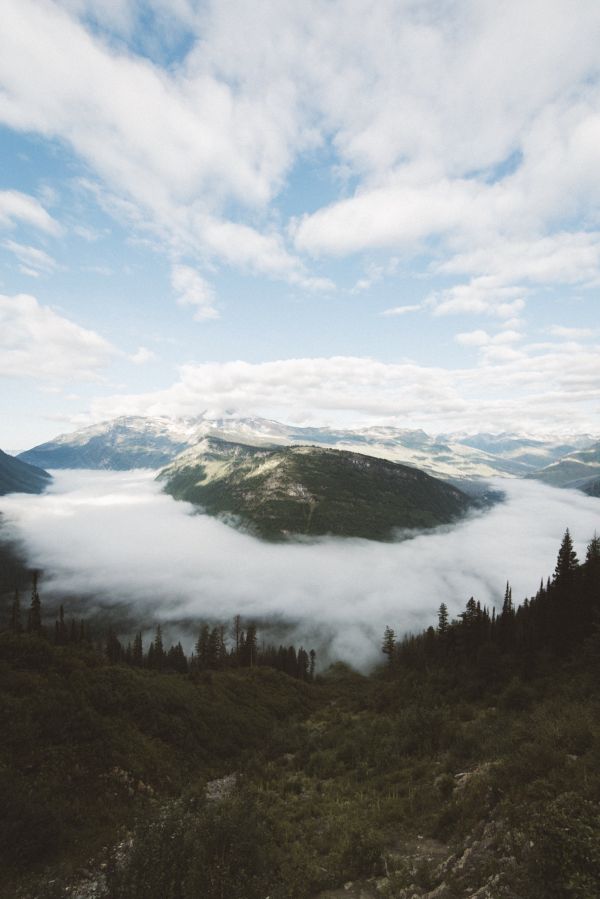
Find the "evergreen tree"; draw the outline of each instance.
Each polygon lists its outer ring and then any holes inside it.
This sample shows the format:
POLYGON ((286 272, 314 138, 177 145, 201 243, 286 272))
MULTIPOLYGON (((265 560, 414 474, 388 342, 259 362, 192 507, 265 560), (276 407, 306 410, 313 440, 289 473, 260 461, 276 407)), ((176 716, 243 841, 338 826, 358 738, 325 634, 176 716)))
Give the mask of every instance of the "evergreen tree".
POLYGON ((206 670, 209 666, 209 653, 210 631, 208 624, 204 624, 201 629, 196 645, 196 651, 197 665, 200 670, 206 670))
POLYGON ((31 633, 42 633, 41 600, 37 589, 38 577, 38 572, 33 573, 32 597, 28 617, 27 630, 31 633))
POLYGON ((448 609, 446 604, 442 602, 439 607, 438 614, 438 621, 437 632, 440 636, 444 637, 447 633, 449 628, 449 622, 448 609))
POLYGON ((161 670, 164 666, 166 661, 166 655, 163 644, 161 625, 159 623, 156 627, 155 635, 153 643, 154 650, 153 657, 154 667, 161 670))
POLYGON ((309 653, 310 662, 309 667, 309 678, 313 682, 315 673, 316 653, 314 649, 311 649, 309 653))
POLYGON ((394 631, 390 626, 386 626, 383 639, 382 648, 382 652, 387 656, 387 660, 389 665, 393 663, 396 650, 396 640, 394 631))
POLYGON ((109 626, 106 639, 106 655, 113 664, 122 661, 123 655, 123 649, 122 645, 111 626, 109 626))
POLYGON ((576 572, 579 566, 578 558, 574 549, 572 539, 568 528, 567 527, 558 553, 554 576, 554 584, 558 587, 563 588, 571 586, 576 572))
POLYGON ((250 623, 247 628, 246 634, 244 651, 248 666, 252 667, 256 664, 257 658, 257 633, 256 624, 250 623))
POLYGON ((140 667, 143 665, 143 644, 141 631, 136 634, 133 642, 131 660, 132 665, 140 667))

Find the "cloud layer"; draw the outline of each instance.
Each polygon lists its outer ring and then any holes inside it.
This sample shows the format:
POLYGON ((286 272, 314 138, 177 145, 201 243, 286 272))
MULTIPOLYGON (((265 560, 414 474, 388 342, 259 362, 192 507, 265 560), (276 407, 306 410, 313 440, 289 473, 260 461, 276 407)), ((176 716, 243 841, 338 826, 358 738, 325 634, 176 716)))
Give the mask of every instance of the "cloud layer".
POLYGON ((388 363, 361 357, 300 358, 252 364, 244 362, 190 364, 180 367, 179 380, 166 390, 138 395, 108 397, 93 404, 92 417, 97 420, 123 414, 194 416, 204 410, 216 418, 228 411, 260 415, 297 423, 363 423, 384 421, 404 427, 421 427, 432 431, 466 429, 499 431, 507 428, 530 434, 586 431, 598 415, 598 384, 600 380, 600 349, 596 340, 549 339, 537 344, 525 342, 514 326, 492 336, 483 330, 459 334, 458 339, 478 354, 474 368, 425 367, 414 362, 388 363))
MULTIPOLYGON (((186 255, 203 264, 209 259, 319 289, 329 282, 310 275, 310 257, 389 249, 418 254, 427 246, 436 264, 461 276, 494 278, 497 286, 548 282, 585 284, 599 275, 600 93, 600 14, 596 0, 578 0, 576 14, 568 0, 532 0, 495 4, 473 0, 406 2, 383 0, 366 16, 361 0, 308 0, 300 5, 282 0, 166 4, 163 0, 101 4, 94 0, 5 0, 0 48, 0 120, 12 128, 66 141, 97 177, 108 202, 137 227, 153 227, 180 264, 186 255), (320 207, 281 217, 276 203, 298 167, 329 156, 326 182, 335 196, 320 207)), ((13 193, 0 198, 0 215, 37 215, 41 226, 51 231, 52 222, 13 193)))
POLYGON ((168 622, 186 616, 228 618, 239 612, 246 617, 276 616, 292 623, 299 638, 331 642, 331 655, 366 666, 379 658, 379 640, 387 623, 400 632, 417 631, 435 621, 437 607, 443 600, 456 615, 472 594, 484 604, 500 603, 506 580, 510 578, 517 600, 536 591, 540 578, 552 573, 559 543, 568 525, 581 555, 600 522, 599 500, 529 481, 501 481, 508 499, 486 513, 467 520, 454 528, 419 536, 405 543, 383 544, 359 540, 325 539, 314 544, 270 545, 240 533, 160 493, 150 472, 58 472, 49 494, 40 497, 15 495, 0 498, 0 509, 11 532, 23 542, 30 563, 46 570, 44 589, 100 596, 107 602, 128 601, 168 622))

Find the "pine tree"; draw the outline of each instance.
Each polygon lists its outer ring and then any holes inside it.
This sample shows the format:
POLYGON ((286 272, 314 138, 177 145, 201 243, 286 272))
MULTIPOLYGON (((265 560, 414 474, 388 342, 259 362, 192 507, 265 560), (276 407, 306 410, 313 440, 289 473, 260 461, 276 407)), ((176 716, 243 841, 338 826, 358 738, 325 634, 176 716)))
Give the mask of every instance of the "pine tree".
POLYGON ((42 633, 41 600, 37 589, 38 577, 38 571, 33 573, 32 595, 28 618, 27 628, 28 632, 38 634, 42 633))
POLYGON ((154 650, 153 659, 155 668, 160 669, 164 667, 166 659, 166 655, 163 644, 161 626, 159 623, 156 627, 155 635, 153 643, 154 650))
POLYGON ((316 659, 316 653, 314 649, 311 649, 309 653, 310 662, 309 667, 309 677, 312 682, 314 680, 316 659))
POLYGON ((568 528, 567 527, 558 553, 554 576, 554 584, 560 588, 568 587, 572 584, 575 574, 579 566, 578 558, 574 549, 572 539, 568 528))
POLYGON ((257 662, 257 633, 256 624, 250 623, 247 628, 245 638, 243 649, 243 664, 248 667, 253 667, 257 662))
POLYGON ((446 635, 448 631, 449 627, 449 622, 448 609, 446 604, 442 602, 439 607, 438 614, 438 620, 437 633, 442 637, 446 635))
POLYGON ((201 629, 196 645, 196 650, 197 664, 199 669, 204 670, 209 667, 209 652, 210 630, 208 624, 204 624, 201 629))
POLYGON ((133 665, 140 667, 143 665, 143 644, 141 631, 136 634, 133 643, 131 661, 133 665))
POLYGON ((393 663, 396 650, 396 640, 394 631, 390 626, 386 626, 383 639, 382 648, 382 652, 387 656, 387 660, 389 665, 393 663))

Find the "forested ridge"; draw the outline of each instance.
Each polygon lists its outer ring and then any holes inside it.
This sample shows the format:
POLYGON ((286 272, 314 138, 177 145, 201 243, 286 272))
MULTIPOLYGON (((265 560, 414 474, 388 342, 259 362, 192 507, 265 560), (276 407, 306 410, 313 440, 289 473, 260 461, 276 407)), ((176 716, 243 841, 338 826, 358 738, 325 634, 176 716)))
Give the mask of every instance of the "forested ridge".
POLYGON ((475 895, 492 899, 589 899, 600 894, 600 539, 593 537, 581 562, 566 531, 553 571, 532 596, 518 602, 508 583, 498 612, 470 597, 462 614, 451 620, 446 602, 441 602, 437 620, 422 633, 397 639, 390 623, 382 639, 382 666, 367 678, 339 663, 315 674, 315 656, 297 647, 263 647, 253 622, 199 623, 193 654, 186 656, 180 644, 165 647, 160 626, 145 646, 139 632, 126 641, 108 628, 103 634, 87 632, 85 620, 45 619, 36 579, 12 601, 0 642, 0 705, 3 731, 0 770, 5 807, 0 836, 6 896, 59 897, 83 881, 111 899, 221 897, 236 899, 308 899, 354 883, 339 895, 456 899, 475 895), (215 800, 206 784, 232 773, 228 788, 215 800))

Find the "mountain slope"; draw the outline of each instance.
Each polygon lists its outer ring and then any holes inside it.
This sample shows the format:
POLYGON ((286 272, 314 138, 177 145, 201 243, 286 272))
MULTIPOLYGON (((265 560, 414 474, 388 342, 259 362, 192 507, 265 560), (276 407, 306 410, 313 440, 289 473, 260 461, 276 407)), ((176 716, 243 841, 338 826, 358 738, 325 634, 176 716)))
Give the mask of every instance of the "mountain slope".
POLYGON ((137 468, 161 468, 190 445, 184 428, 175 426, 169 419, 154 419, 130 416, 100 423, 73 433, 59 436, 54 440, 40 445, 20 454, 18 458, 29 463, 55 469, 78 468, 125 470, 137 468))
POLYGON ((233 515, 248 529, 267 539, 282 539, 291 535, 317 536, 326 534, 382 540, 391 539, 395 528, 427 528, 450 522, 468 510, 470 501, 461 491, 413 468, 356 453, 313 447, 257 448, 208 437, 201 445, 183 454, 158 476, 165 482, 165 491, 175 497, 200 505, 210 514, 233 515))
POLYGON ((585 490, 600 478, 600 441, 585 449, 573 452, 556 462, 528 475, 529 478, 540 480, 550 485, 560 487, 577 488, 585 490))
POLYGON ((124 470, 139 467, 160 468, 169 464, 180 453, 210 437, 256 447, 312 446, 332 448, 384 459, 412 466, 436 477, 447 479, 474 479, 498 476, 523 477, 593 444, 593 439, 584 435, 567 440, 550 437, 536 439, 510 434, 451 434, 432 436, 421 430, 383 426, 343 429, 292 426, 257 417, 227 417, 214 419, 201 415, 192 418, 149 418, 138 416, 126 416, 92 426, 71 434, 64 435, 21 454, 19 458, 45 468, 83 468, 124 470))
POLYGON ((42 493, 49 483, 52 477, 44 470, 5 453, 0 450, 0 495, 16 492, 31 493, 42 493))

